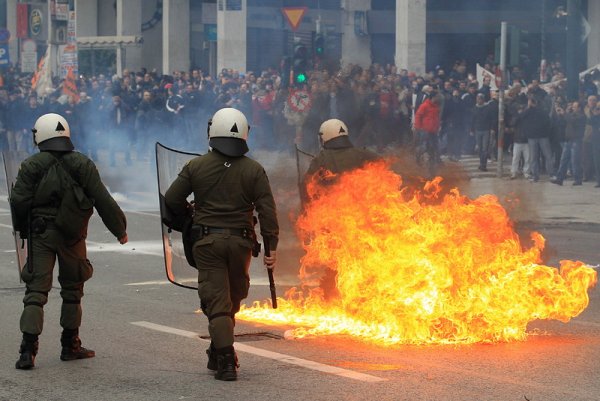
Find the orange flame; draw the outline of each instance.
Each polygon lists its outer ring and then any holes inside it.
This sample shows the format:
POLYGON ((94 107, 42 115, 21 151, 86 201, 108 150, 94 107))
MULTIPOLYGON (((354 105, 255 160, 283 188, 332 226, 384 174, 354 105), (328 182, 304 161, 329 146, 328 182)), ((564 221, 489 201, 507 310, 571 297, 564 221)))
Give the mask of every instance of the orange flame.
POLYGON ((473 200, 459 194, 456 188, 442 195, 440 176, 425 184, 422 190, 411 193, 402 184, 402 178, 389 169, 385 163, 375 163, 337 177, 337 181, 325 187, 311 181, 307 189, 312 200, 296 224, 307 254, 301 259, 300 277, 303 287, 290 289, 276 310, 270 309, 270 302, 256 303, 251 307, 244 306, 237 316, 242 319, 297 327, 291 334, 296 338, 310 335, 343 334, 382 344, 485 343, 526 339, 528 322, 538 319, 555 319, 566 322, 583 311, 589 303, 587 290, 597 282, 597 272, 580 261, 561 261, 559 269, 540 264, 545 241, 541 234, 532 232, 533 247, 524 249, 509 217, 494 195, 485 195, 473 200), (318 285, 329 269, 335 271, 337 292, 330 294, 318 285))

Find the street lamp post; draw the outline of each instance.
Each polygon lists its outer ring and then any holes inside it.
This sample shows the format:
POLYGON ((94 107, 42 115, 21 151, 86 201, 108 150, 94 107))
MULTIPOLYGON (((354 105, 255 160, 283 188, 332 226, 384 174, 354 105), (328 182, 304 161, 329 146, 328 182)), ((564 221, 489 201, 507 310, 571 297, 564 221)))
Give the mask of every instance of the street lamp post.
POLYGON ((568 0, 567 5, 567 17, 566 60, 567 84, 567 98, 571 101, 578 100, 579 96, 579 66, 581 43, 581 16, 580 12, 581 0, 568 0))
POLYGON ((500 52, 500 64, 501 80, 498 93, 498 129, 497 152, 497 177, 500 178, 503 176, 503 166, 504 144, 504 130, 505 126, 504 119, 504 95, 505 81, 506 59, 507 22, 503 21, 501 25, 500 52))

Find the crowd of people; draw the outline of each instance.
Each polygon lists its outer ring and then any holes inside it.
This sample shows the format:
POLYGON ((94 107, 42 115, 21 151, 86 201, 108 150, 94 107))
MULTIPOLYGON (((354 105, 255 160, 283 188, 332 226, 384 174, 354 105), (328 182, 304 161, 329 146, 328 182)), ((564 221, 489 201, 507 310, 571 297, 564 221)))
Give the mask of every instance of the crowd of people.
MULTIPOLYGON (((200 70, 176 71, 169 75, 161 75, 154 71, 123 71, 122 76, 80 76, 77 81, 78 97, 62 95, 60 79, 54 79, 54 90, 39 94, 29 84, 31 78, 9 70, 4 74, 4 84, 0 89, 0 148, 31 153, 32 147, 29 131, 38 115, 53 111, 70 119, 75 147, 97 160, 99 151, 105 151, 111 164, 132 162, 132 158, 149 159, 156 141, 175 148, 205 152, 209 145, 204 129, 206 121, 215 111, 225 107, 234 107, 247 115, 252 129, 249 138, 251 148, 292 152, 295 145, 313 155, 320 149, 315 134, 323 121, 336 118, 346 122, 357 147, 367 147, 379 153, 400 147, 415 146, 418 164, 427 159, 430 174, 440 173, 441 155, 456 163, 463 155, 479 155, 479 169, 486 172, 488 160, 495 158, 498 132, 498 94, 490 76, 478 80, 463 60, 459 60, 447 71, 440 67, 422 76, 392 65, 373 64, 368 69, 352 64, 337 70, 317 69, 309 72, 307 82, 301 87, 287 84, 277 69, 243 73, 225 68, 214 78, 200 70), (303 88, 309 95, 309 105, 300 112, 290 107, 290 93, 303 88)), ((527 177, 536 182, 543 173, 558 184, 571 175, 577 183, 596 179, 600 185, 600 138, 596 108, 598 89, 589 73, 581 84, 580 100, 567 102, 565 76, 560 62, 550 63, 549 84, 526 76, 517 66, 511 69, 509 89, 505 93, 505 151, 512 156, 511 178, 527 177)), ((494 61, 485 59, 482 64, 487 71, 495 71, 494 61)))

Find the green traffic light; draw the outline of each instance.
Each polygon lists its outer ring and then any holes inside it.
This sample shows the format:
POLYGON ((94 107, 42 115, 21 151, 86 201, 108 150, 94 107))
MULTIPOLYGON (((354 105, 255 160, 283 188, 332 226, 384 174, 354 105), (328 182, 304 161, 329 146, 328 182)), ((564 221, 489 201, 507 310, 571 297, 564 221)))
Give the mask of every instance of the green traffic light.
POLYGON ((302 83, 306 82, 306 75, 303 73, 299 73, 296 77, 296 82, 298 83, 302 83))

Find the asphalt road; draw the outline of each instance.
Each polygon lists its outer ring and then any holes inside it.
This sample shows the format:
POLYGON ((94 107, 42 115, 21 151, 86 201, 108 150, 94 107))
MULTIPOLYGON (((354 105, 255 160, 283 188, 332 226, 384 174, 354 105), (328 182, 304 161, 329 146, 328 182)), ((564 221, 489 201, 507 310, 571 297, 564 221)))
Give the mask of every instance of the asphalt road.
MULTIPOLYGON (((165 282, 159 220, 150 165, 139 162, 132 169, 100 167, 103 177, 127 213, 130 243, 122 246, 108 233, 97 216, 92 219, 88 241, 90 258, 95 268, 94 276, 87 284, 83 303, 84 313, 81 337, 85 346, 95 349, 97 356, 90 360, 60 362, 59 289, 51 291, 35 370, 19 371, 14 368, 21 336, 18 327, 24 289, 18 278, 4 182, 0 182, 0 249, 5 254, 0 263, 0 325, 3 339, 0 343, 0 400, 320 400, 529 400, 533 401, 600 400, 600 289, 591 289, 589 307, 571 322, 537 321, 530 324, 531 335, 527 341, 504 344, 457 346, 398 346, 387 348, 366 344, 348 337, 328 336, 298 340, 284 340, 283 333, 289 327, 270 327, 237 321, 237 348, 241 365, 238 382, 217 382, 206 368, 207 320, 200 312, 197 293, 165 282)), ((532 184, 472 175, 466 160, 467 177, 462 184, 469 195, 492 192, 503 198, 518 191, 529 209, 516 220, 520 231, 539 230, 547 239, 547 263, 555 267, 560 259, 577 259, 598 265, 599 215, 592 186, 584 188, 578 195, 546 182, 532 184), (564 204, 581 202, 583 190, 590 200, 576 212, 559 202, 545 197, 562 191, 564 204), (525 196, 539 191, 542 201, 525 196)), ((290 155, 267 159, 265 164, 275 190, 282 223, 282 243, 276 275, 279 293, 298 282, 295 277, 301 252, 295 240, 289 214, 297 205, 294 162, 290 155)), ((268 299, 269 293, 265 270, 255 260, 251 270, 252 287, 248 301, 268 299)))

